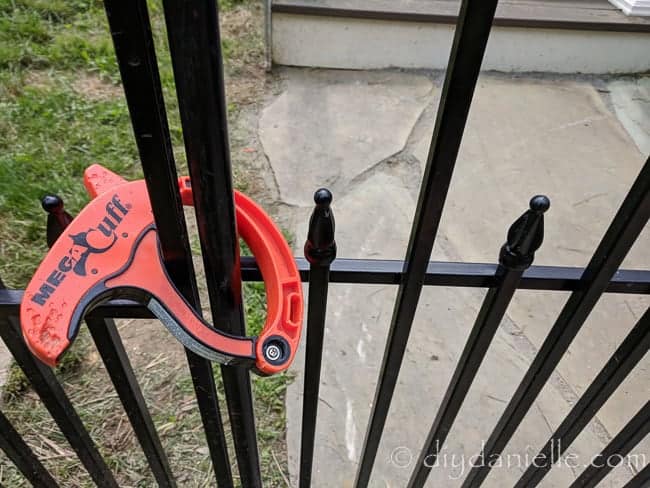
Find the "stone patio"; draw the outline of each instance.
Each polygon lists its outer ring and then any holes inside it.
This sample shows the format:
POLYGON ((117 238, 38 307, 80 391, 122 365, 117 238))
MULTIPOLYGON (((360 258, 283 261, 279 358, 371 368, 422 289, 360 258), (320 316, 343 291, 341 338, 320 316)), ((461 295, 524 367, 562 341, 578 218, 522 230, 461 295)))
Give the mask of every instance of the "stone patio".
MULTIPOLYGON (((536 257, 536 264, 585 266, 650 150, 650 79, 591 79, 485 75, 480 78, 432 259, 495 262, 509 226, 526 208, 530 197, 541 192, 551 198, 544 243, 536 257)), ((314 189, 325 185, 333 191, 339 257, 404 258, 440 91, 441 75, 425 73, 339 71, 282 69, 282 90, 263 111, 259 123, 260 140, 271 167, 282 214, 296 238, 296 254, 301 254, 314 189)), ((332 285, 330 289, 316 445, 314 487, 352 486, 376 384, 397 287, 332 285)), ((484 296, 484 290, 430 287, 423 291, 371 484, 377 487, 403 487, 428 431, 484 296)), ((445 446, 446 465, 433 470, 427 486, 457 487, 468 470, 458 463, 479 452, 568 296, 565 292, 517 292, 445 446)), ((602 298, 505 452, 534 456, 650 303, 649 297, 609 295, 602 298)), ((647 400, 650 357, 646 357, 569 450, 585 465, 647 400)), ((298 377, 287 393, 288 437, 291 475, 297 477, 304 354, 300 354, 293 368, 298 377)), ((625 261, 624 267, 647 268, 650 261, 650 233, 647 228, 625 261)), ((495 468, 484 486, 512 486, 527 465, 495 468)), ((582 470, 564 466, 552 469, 542 486, 566 487, 582 470)), ((635 469, 620 465, 601 486, 623 486, 635 469)), ((650 439, 633 451, 650 457, 650 439)))

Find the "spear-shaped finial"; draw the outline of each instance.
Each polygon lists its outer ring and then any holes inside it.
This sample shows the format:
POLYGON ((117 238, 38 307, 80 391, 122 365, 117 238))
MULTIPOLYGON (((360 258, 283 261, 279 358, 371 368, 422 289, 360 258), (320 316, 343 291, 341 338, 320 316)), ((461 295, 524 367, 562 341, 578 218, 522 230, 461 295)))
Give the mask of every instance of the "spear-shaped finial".
POLYGON ((315 207, 310 219, 307 240, 304 247, 305 258, 313 265, 324 266, 329 265, 335 259, 337 249, 334 237, 335 227, 335 220, 330 206, 332 201, 332 195, 330 191, 324 187, 315 192, 314 197, 315 207))
POLYGON ((68 225, 72 222, 73 218, 64 208, 64 202, 58 195, 46 195, 41 201, 42 208, 48 213, 46 236, 48 247, 52 247, 54 243, 63 232, 68 225))
POLYGON ((530 201, 530 209, 528 210, 513 223, 508 232, 507 241, 501 249, 499 260, 500 264, 511 269, 524 269, 529 267, 533 260, 535 251, 540 247, 543 241, 544 233, 544 219, 543 214, 550 208, 550 200, 545 195, 536 195, 530 201))

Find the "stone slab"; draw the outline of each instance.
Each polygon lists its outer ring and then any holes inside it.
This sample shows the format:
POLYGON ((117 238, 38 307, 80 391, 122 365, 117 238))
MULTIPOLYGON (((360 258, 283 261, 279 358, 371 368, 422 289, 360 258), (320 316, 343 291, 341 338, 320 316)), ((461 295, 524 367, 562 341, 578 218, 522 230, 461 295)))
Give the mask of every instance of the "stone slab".
MULTIPOLYGON (((548 193, 553 203, 546 219, 546 241, 538 254, 536 263, 584 266, 644 161, 606 97, 591 82, 482 76, 434 250, 433 259, 494 262, 509 226, 527 207, 528 199, 536 193, 548 193)), ((358 129, 372 131, 374 122, 366 118, 370 109, 358 108, 344 119, 324 118, 316 132, 310 126, 287 133, 292 111, 276 112, 275 125, 264 124, 264 137, 285 152, 266 150, 282 192, 281 174, 294 179, 291 187, 297 190, 282 208, 299 248, 304 239, 312 192, 330 175, 337 175, 328 184, 334 189, 339 257, 403 258, 418 194, 412 179, 419 179, 433 125, 436 101, 429 96, 417 110, 423 114, 412 126, 406 116, 402 122, 407 126, 396 155, 344 170, 323 153, 313 153, 312 168, 330 168, 317 176, 296 161, 310 143, 292 146, 292 140, 335 138, 358 129)), ((396 291, 392 286, 331 285, 330 291, 320 397, 313 486, 352 486, 373 398, 396 291)), ((444 394, 485 292, 459 288, 427 288, 423 292, 370 486, 404 486, 444 394)), ((434 469, 427 486, 459 486, 468 469, 457 465, 459 458, 466 461, 480 449, 530 364, 568 295, 563 293, 521 291, 516 294, 448 439, 446 465, 434 469)), ((542 446, 650 302, 647 297, 608 295, 602 299, 509 445, 505 454, 533 456, 542 446)), ((584 464, 597 453, 647 399, 647 374, 650 359, 645 359, 569 450, 584 464)), ((297 481, 304 359, 302 351, 293 367, 296 377, 287 394, 287 433, 292 481, 297 481)), ((339 85, 341 73, 285 71, 287 87, 295 76, 304 87, 317 86, 319 94, 339 85)), ((494 470, 484 486, 512 486, 526 465, 515 464, 494 470)), ((647 231, 633 249, 624 265, 646 268, 650 260, 647 231)), ((582 469, 561 466, 550 473, 544 486, 563 487, 571 483, 582 469)), ((630 468, 617 468, 601 486, 620 486, 633 476, 630 468)), ((381 86, 391 92, 392 82, 381 86)), ((367 74, 355 73, 363 82, 367 74)))
MULTIPOLYGON (((591 83, 561 80, 536 80, 482 75, 475 94, 467 128, 455 170, 441 227, 457 259, 472 261, 493 261, 508 224, 533 194, 542 193, 551 197, 551 208, 546 216, 544 245, 537 253, 536 264, 585 266, 619 207, 645 160, 624 125, 610 109, 607 90, 600 91, 591 83)), ((582 393, 650 303, 650 298, 641 296, 605 295, 598 304, 559 365, 560 374, 577 394, 582 393)), ((567 297, 567 293, 519 291, 507 314, 525 333, 535 347, 540 347, 567 297)), ((610 401, 598 414, 609 433, 616 433, 621 425, 621 417, 628 419, 648 396, 638 393, 648 390, 647 381, 640 372, 650 368, 650 358, 646 358, 622 389, 630 400, 623 402, 610 401)), ((650 259, 650 229, 646 228, 623 264, 627 267, 647 269, 650 259)), ((418 160, 425 161, 430 140, 424 137, 414 144, 414 153, 418 160)), ((423 119, 430 134, 434 123, 423 119)), ((650 130, 649 119, 642 130, 650 130)), ((634 92, 627 83, 627 94, 634 92)))
MULTIPOLYGON (((332 285, 330 291, 321 385, 313 486, 352 486, 374 393, 396 290, 389 286, 332 285)), ((426 289, 423 293, 377 460, 371 486, 404 486, 427 431, 434 417, 484 295, 484 291, 456 288, 426 289)), ((450 435, 440 468, 433 471, 429 486, 455 486, 466 472, 459 460, 472 458, 493 425, 485 419, 497 419, 529 363, 534 352, 514 323, 507 318, 508 324, 498 332, 484 365, 450 435)), ((347 257, 373 256, 391 258, 399 257, 406 245, 414 202, 399 180, 379 173, 357 188, 359 192, 336 201, 337 239, 340 255, 347 257), (368 215, 368 209, 372 209, 372 216, 381 215, 376 223, 368 215)), ((551 433, 551 425, 557 426, 570 409, 565 397, 554 387, 544 391, 508 452, 513 460, 518 452, 534 456, 533 451, 544 443, 551 433)), ((291 473, 295 481, 297 473, 302 394, 302 377, 299 372, 287 395, 288 444, 291 473)), ((520 473, 517 465, 495 470, 488 486, 506 486, 514 483, 520 473)), ((583 460, 591 456, 590 447, 599 445, 599 437, 588 431, 583 439, 570 451, 583 460)), ((575 473, 566 467, 553 474, 559 486, 568 486, 575 473)), ((304 351, 300 351, 294 371, 301 371, 304 351)), ((628 479, 625 472, 617 474, 616 483, 628 479)), ((444 244, 438 253, 446 253, 444 244)))
POLYGON ((650 154, 650 77, 636 77, 632 79, 624 79, 613 81, 608 86, 612 102, 617 116, 636 144, 639 150, 643 154, 650 154))
POLYGON ((339 194, 346 191, 352 180, 383 160, 403 149, 411 130, 427 103, 433 85, 428 78, 395 72, 333 72, 285 70, 285 90, 263 111, 259 124, 259 133, 264 150, 272 165, 282 202, 295 205, 310 205, 313 191, 322 185, 339 194))

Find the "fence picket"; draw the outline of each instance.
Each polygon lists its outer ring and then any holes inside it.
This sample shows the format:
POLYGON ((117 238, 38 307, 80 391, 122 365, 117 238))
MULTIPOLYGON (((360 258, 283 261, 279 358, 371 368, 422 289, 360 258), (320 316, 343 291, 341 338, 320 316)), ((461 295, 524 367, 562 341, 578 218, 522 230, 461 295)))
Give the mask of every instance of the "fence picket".
POLYGON ((463 0, 461 6, 434 130, 404 264, 403 279, 400 283, 391 321, 379 378, 363 446, 355 483, 355 488, 367 488, 394 392, 420 295, 424 278, 437 232, 470 107, 498 0, 463 0))
MULTIPOLYGON (((650 217, 650 157, 645 164, 593 255, 583 274, 585 286, 573 292, 569 298, 544 342, 486 443, 482 454, 485 459, 495 459, 503 450, 548 380, 600 297, 650 217)), ((491 468, 488 462, 472 467, 461 488, 476 488, 485 480, 491 468)))
POLYGON ((51 475, 41 463, 32 450, 25 442, 20 435, 2 412, 0 412, 0 447, 26 478, 35 488, 58 488, 58 484, 51 475))
POLYGON ((650 307, 639 320, 575 405, 562 423, 543 447, 517 483, 514 488, 533 488, 539 484, 547 473, 552 467, 552 460, 558 461, 563 453, 578 436, 609 398, 625 379, 647 352, 650 346, 650 307))
POLYGON ((176 484, 166 455, 163 449, 153 422, 115 324, 112 319, 89 318, 86 321, 93 339, 107 371, 124 407, 158 485, 163 488, 175 488, 176 484))
POLYGON ((334 238, 334 218, 330 205, 333 195, 327 190, 321 189, 316 192, 314 199, 316 204, 310 220, 307 240, 305 246, 305 257, 310 262, 306 343, 301 435, 299 488, 305 488, 311 486, 312 469, 319 394, 322 357, 330 266, 336 255, 336 244, 334 238))
MULTIPOLYGON (((185 219, 178 189, 177 176, 167 118, 146 1, 122 2, 114 0, 105 0, 104 5, 106 10, 130 115, 157 228, 166 269, 177 288, 199 314, 201 310, 185 219)), ((225 435, 211 363, 186 349, 186 355, 195 393, 218 486, 222 488, 233 487, 233 482, 225 435)))
POLYGON ((530 209, 514 222, 509 231, 506 244, 502 247, 499 257, 498 286, 490 289, 486 295, 449 385, 408 484, 409 488, 422 488, 442 447, 500 324, 513 297, 525 269, 532 264, 535 252, 543 241, 544 212, 549 208, 549 200, 543 196, 537 196, 530 200, 530 209))
POLYGON ((622 462, 627 455, 650 431, 650 401, 648 401, 603 450, 597 457, 568 488, 592 488, 598 485, 612 469, 622 462))
MULTIPOLYGON (((239 246, 236 227, 227 121, 227 113, 218 14, 216 1, 192 2, 177 0, 164 0, 165 19, 175 79, 189 171, 193 190, 194 204, 214 327, 227 333, 240 336, 246 335, 239 270, 239 246)), ((220 366, 241 482, 246 487, 262 487, 250 375, 248 370, 242 366, 220 366)))

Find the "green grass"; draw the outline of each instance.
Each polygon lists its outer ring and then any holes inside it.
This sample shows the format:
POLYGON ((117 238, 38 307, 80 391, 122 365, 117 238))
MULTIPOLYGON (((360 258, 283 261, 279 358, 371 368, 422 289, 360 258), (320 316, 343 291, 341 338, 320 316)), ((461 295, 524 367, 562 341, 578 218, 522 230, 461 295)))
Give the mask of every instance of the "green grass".
MULTIPOLYGON (((21 287, 25 285, 44 251, 44 217, 38 201, 45 193, 54 192, 63 197, 68 211, 75 213, 88 201, 82 184, 82 172, 90 163, 98 162, 129 178, 141 177, 128 111, 119 84, 119 74, 102 3, 94 0, 55 1, 35 0, 0 0, 0 151, 0 266, 2 278, 8 286, 21 287), (89 78, 99 88, 114 95, 109 97, 98 97, 78 86, 79 79, 89 78)), ((237 29, 226 23, 222 29, 226 73, 232 89, 228 99, 229 116, 236 117, 240 104, 251 100, 238 100, 237 84, 249 81, 249 69, 258 67, 263 56, 261 32, 245 28, 237 29)), ((184 167, 184 154, 172 71, 160 1, 149 1, 150 13, 174 149, 181 172, 184 167)), ((222 4, 222 18, 259 7, 254 1, 230 0, 222 4)), ((235 184, 244 188, 247 182, 240 179, 235 184)))
POLYGON ((0 132, 3 136, 0 145, 0 233, 2 237, 0 248, 2 276, 8 285, 24 286, 46 250, 44 240, 45 215, 38 201, 47 193, 57 193, 63 198, 69 211, 75 215, 88 200, 82 183, 83 170, 92 162, 98 162, 128 177, 137 176, 136 152, 129 123, 128 113, 121 99, 101 101, 89 100, 74 92, 65 82, 70 80, 61 75, 53 86, 24 88, 14 96, 0 100, 0 132))
POLYGON ((137 176, 137 154, 130 127, 128 111, 121 96, 100 100, 91 98, 73 87, 79 77, 99 77, 100 83, 115 84, 120 78, 101 1, 87 0, 0 0, 0 156, 0 261, 3 280, 10 286, 24 286, 44 253, 44 216, 38 201, 45 193, 52 192, 62 195, 70 212, 76 212, 88 201, 82 184, 82 170, 92 162, 99 162, 127 176, 137 176))
POLYGON ((101 2, 89 0, 57 1, 50 2, 42 0, 0 0, 0 68, 15 71, 23 69, 40 69, 51 68, 72 70, 77 69, 87 69, 112 77, 116 80, 117 68, 105 20, 101 2))
MULTIPOLYGON (((130 179, 142 176, 102 2, 93 0, 0 0, 0 275, 8 287, 24 287, 46 251, 45 240, 45 216, 39 201, 47 193, 58 193, 65 201, 67 210, 74 215, 88 202, 82 182, 83 169, 97 162, 130 179)), ((211 467, 191 382, 180 346, 154 323, 159 349, 147 351, 146 344, 130 357, 180 486, 213 486, 211 467)), ((122 486, 153 486, 153 482, 141 451, 87 331, 84 327, 56 373, 122 486)), ((250 0, 228 0, 220 2, 229 117, 236 122, 241 107, 255 102, 264 82, 261 2, 250 0)), ((64 486, 93 486, 78 460, 18 368, 13 367, 3 391, 3 411, 64 486)), ((284 394, 291 377, 285 374, 253 379, 264 486, 285 486, 286 464, 284 394)), ((184 169, 184 154, 172 73, 160 0, 148 1, 174 150, 181 173, 184 169)), ((262 327, 265 317, 265 296, 262 284, 246 284, 244 291, 247 323, 252 335, 262 327)), ((0 454, 0 482, 3 486, 20 487, 28 485, 12 464, 0 454)), ((235 166, 235 185, 240 188, 256 187, 245 180, 235 166)), ((138 321, 119 324, 123 336, 139 326, 138 321)), ((238 141, 232 141, 235 165, 239 151, 238 141)), ((215 367, 215 378, 223 400, 220 375, 215 367)), ((230 444, 231 460, 234 465, 234 452, 230 444)))

